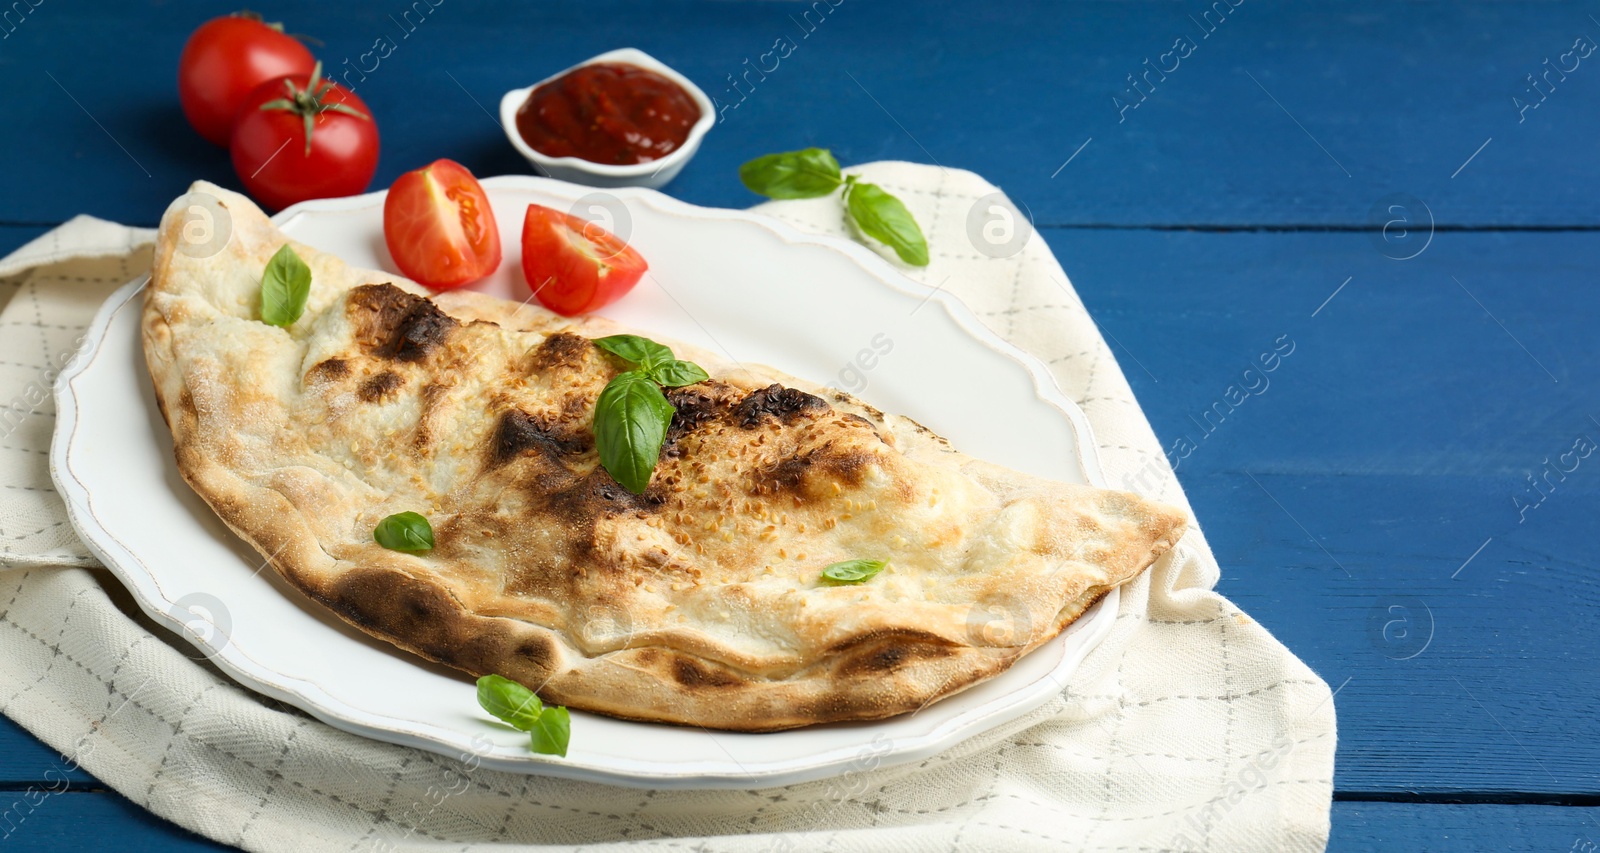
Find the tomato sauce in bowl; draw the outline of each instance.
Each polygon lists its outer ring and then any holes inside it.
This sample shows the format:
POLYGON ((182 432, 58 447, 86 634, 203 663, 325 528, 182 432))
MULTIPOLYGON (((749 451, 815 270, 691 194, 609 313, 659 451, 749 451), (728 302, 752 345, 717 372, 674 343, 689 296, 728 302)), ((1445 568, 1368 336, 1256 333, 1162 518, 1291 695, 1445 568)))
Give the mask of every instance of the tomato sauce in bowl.
POLYGON ((550 157, 574 157, 599 164, 625 166, 651 162, 667 156, 682 147, 703 113, 693 97, 681 86, 666 77, 641 66, 620 62, 600 62, 580 66, 533 89, 516 113, 516 130, 529 147, 550 157))

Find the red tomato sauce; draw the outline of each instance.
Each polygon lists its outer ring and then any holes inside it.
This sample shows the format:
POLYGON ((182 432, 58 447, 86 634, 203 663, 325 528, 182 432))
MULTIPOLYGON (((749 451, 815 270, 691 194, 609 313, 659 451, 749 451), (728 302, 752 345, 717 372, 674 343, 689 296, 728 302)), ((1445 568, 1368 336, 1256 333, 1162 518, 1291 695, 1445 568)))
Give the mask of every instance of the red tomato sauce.
POLYGON ((552 157, 570 156, 606 165, 630 165, 654 161, 680 148, 702 112, 688 92, 662 75, 634 65, 618 63, 601 63, 582 66, 534 89, 517 113, 516 125, 522 138, 535 150, 552 157))

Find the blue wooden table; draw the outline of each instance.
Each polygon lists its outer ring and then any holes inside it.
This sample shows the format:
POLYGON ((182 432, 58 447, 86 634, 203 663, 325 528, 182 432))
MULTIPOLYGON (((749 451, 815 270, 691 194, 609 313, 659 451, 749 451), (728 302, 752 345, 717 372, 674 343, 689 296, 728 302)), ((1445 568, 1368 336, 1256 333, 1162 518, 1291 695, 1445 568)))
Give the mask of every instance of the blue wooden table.
MULTIPOLYGON (((317 53, 334 68, 356 63, 384 36, 396 45, 358 88, 381 122, 384 149, 374 187, 441 155, 458 159, 481 175, 526 171, 489 113, 502 92, 611 47, 637 45, 680 69, 726 105, 725 118, 669 192, 696 204, 741 207, 755 202, 736 181, 738 163, 774 149, 827 145, 846 163, 901 158, 972 169, 998 184, 1029 211, 1109 338, 1160 438, 1194 445, 1178 471, 1224 569, 1220 588, 1336 687, 1340 730, 1331 850, 1589 851, 1600 841, 1600 678, 1595 625, 1600 613, 1600 457, 1572 451, 1600 440, 1600 349, 1593 329, 1600 310, 1600 54, 1600 5, 1358 2, 1320 9, 1231 0, 1225 17, 1200 0, 1085 4, 926 2, 905 5, 844 0, 805 30, 795 22, 810 5, 782 2, 536 6, 518 2, 442 3, 408 35, 393 22, 408 3, 280 1, 261 10, 325 41, 317 53), (1217 423, 1202 419, 1258 353, 1286 334, 1298 347, 1264 390, 1217 423), (797 45, 775 71, 730 86, 782 36, 797 45)), ((175 60, 189 30, 218 10, 193 3, 28 2, 4 12, 0 65, 5 78, 0 251, 8 251, 78 212, 146 226, 196 177, 237 186, 226 157, 187 128, 175 102, 175 60)), ((70 795, 53 798, 7 838, 8 851, 66 851, 115 838, 123 850, 174 850, 214 846, 147 814, 80 772, 70 795)), ((41 781, 59 757, 9 721, 0 720, 0 797, 41 781)))

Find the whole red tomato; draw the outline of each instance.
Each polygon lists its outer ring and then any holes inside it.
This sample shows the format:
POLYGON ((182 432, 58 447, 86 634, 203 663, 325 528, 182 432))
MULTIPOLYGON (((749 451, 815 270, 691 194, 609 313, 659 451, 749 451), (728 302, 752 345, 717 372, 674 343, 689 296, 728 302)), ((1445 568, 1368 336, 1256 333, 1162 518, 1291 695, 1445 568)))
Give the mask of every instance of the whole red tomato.
POLYGON ((530 204, 526 213, 522 238, 522 265, 526 281, 536 298, 546 307, 559 314, 570 316, 598 309, 620 298, 635 286, 649 266, 642 256, 625 241, 599 225, 570 214, 536 204, 530 204))
POLYGON ((406 172, 391 185, 384 206, 384 236, 390 252, 401 273, 437 291, 458 288, 489 275, 501 264, 502 252, 499 231, 487 195, 468 169, 451 160, 440 159, 422 169, 406 172))
POLYGON ((282 32, 281 25, 263 23, 258 16, 248 13, 239 13, 206 21, 191 34, 180 57, 178 80, 180 102, 187 119, 206 139, 227 148, 234 121, 245 98, 261 83, 284 76, 310 74, 315 59, 303 44, 282 32))
POLYGON ((379 135, 369 109, 359 97, 331 81, 321 79, 319 62, 308 76, 287 77, 265 83, 250 93, 242 105, 230 143, 231 158, 236 172, 250 194, 269 209, 280 209, 304 200, 360 194, 367 188, 375 171, 379 154, 379 135))

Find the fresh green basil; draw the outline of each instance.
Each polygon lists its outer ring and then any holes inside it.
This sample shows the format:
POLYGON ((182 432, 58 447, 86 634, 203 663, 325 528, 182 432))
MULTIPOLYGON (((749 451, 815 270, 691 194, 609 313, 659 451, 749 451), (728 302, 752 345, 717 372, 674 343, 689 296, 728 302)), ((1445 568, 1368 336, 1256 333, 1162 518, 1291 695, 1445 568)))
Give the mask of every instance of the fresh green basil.
POLYGON ((519 683, 492 673, 477 680, 477 699, 484 710, 515 728, 530 734, 530 748, 534 753, 566 756, 570 738, 570 712, 563 706, 545 706, 533 691, 519 683))
POLYGON ((616 481, 635 494, 641 494, 647 489, 675 410, 663 394, 660 386, 677 387, 703 381, 709 378, 705 370, 693 363, 676 359, 669 348, 649 339, 634 335, 614 335, 593 340, 600 348, 639 366, 614 377, 602 391, 597 401, 594 426, 597 447, 602 465, 616 481))
POLYGON ((560 706, 548 706, 538 717, 534 726, 530 731, 532 752, 553 755, 562 757, 566 756, 570 739, 570 715, 567 708, 560 706))
POLYGON ((283 327, 291 326, 304 312, 310 292, 311 270, 288 244, 284 244, 269 261, 262 277, 260 310, 262 319, 267 324, 283 327))
POLYGON ((822 578, 827 581, 839 584, 852 584, 865 582, 880 573, 888 564, 887 560, 855 559, 832 564, 822 571, 822 578))
POLYGON ((842 186, 846 217, 860 233, 890 247, 903 262, 916 266, 928 266, 929 252, 925 236, 909 211, 899 199, 876 185, 859 182, 855 176, 842 176, 838 163, 828 149, 808 148, 802 150, 768 155, 745 163, 740 169, 740 179, 752 192, 776 199, 800 199, 826 196, 842 186))
POLYGON ((672 387, 679 387, 708 380, 709 376, 705 370, 693 362, 673 359, 667 362, 648 369, 649 377, 663 386, 672 387))
POLYGON ((656 381, 641 371, 628 371, 614 377, 602 391, 597 401, 594 424, 596 444, 602 466, 622 485, 632 493, 642 494, 648 486, 675 409, 666 399, 656 381))
POLYGON ((674 362, 673 352, 667 347, 644 337, 628 334, 623 334, 594 339, 595 345, 628 361, 639 365, 647 371, 659 365, 674 362))
POLYGON ((615 335, 593 340, 597 346, 639 366, 638 371, 659 384, 669 387, 677 387, 703 381, 710 378, 703 368, 691 362, 676 359, 669 348, 650 339, 635 335, 615 335))
POLYGON ((429 522, 424 516, 414 512, 403 512, 385 517, 374 530, 374 538, 379 544, 388 549, 405 552, 424 552, 432 550, 435 544, 433 531, 429 522))
POLYGON ((889 246, 903 262, 916 266, 926 266, 929 262, 928 246, 922 231, 909 211, 899 199, 873 184, 852 181, 846 191, 846 207, 850 218, 863 233, 889 246))
POLYGON ((744 164, 739 171, 741 181, 752 192, 775 199, 801 199, 825 196, 840 186, 842 181, 839 164, 829 150, 817 148, 808 148, 802 150, 772 154, 757 158, 744 164))
POLYGON ((477 698, 482 708, 499 719, 522 731, 533 731, 541 714, 545 711, 544 705, 534 692, 522 684, 492 673, 477 680, 477 698))

